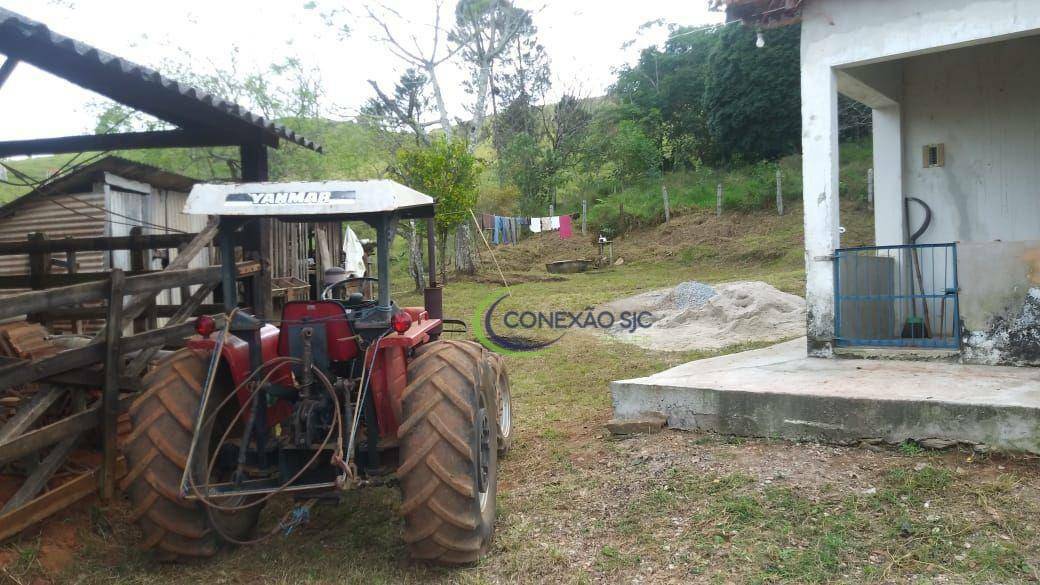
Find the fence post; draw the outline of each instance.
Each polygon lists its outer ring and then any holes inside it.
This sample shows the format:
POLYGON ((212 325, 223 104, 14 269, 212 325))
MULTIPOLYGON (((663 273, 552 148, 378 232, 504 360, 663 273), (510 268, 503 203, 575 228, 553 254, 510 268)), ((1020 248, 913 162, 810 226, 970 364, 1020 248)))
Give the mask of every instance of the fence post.
POLYGON ((551 217, 555 215, 555 205, 551 204, 549 206, 549 211, 548 215, 551 217))
POLYGON ((867 172, 867 195, 868 207, 872 209, 874 204, 874 168, 869 168, 867 172))
POLYGON ((723 187, 722 183, 717 184, 716 197, 716 216, 720 218, 722 214, 723 196, 723 187))
POLYGON ((119 410, 119 381, 122 370, 122 359, 120 349, 122 330, 123 305, 125 274, 121 269, 113 268, 111 272, 106 322, 104 377, 104 385, 101 403, 101 428, 102 438, 101 497, 103 501, 109 501, 114 497, 116 481, 116 462, 119 450, 117 442, 117 421, 119 410))
MULTIPOLYGON (((66 270, 69 275, 75 275, 78 271, 78 267, 77 252, 73 250, 66 251, 66 270)), ((77 319, 72 321, 73 328, 73 332, 78 335, 84 333, 83 321, 77 319)), ((79 307, 81 305, 72 305, 75 307, 79 307)), ((69 239, 72 237, 68 237, 65 239, 69 239)))
MULTIPOLYGON (((130 268, 133 273, 142 273, 147 270, 150 258, 149 250, 142 248, 141 238, 142 234, 142 229, 139 225, 130 229, 130 236, 131 240, 129 252, 130 262, 130 268)), ((133 332, 137 333, 156 328, 157 322, 155 315, 155 304, 152 302, 147 310, 133 321, 133 332)))
POLYGON ((581 231, 584 236, 587 232, 587 200, 582 200, 581 225, 581 231))
MULTIPOLYGON (((46 279, 50 271, 50 253, 42 252, 34 252, 29 254, 29 282, 31 290, 41 290, 47 287, 46 279)), ((27 320, 41 323, 45 326, 49 326, 46 313, 36 313, 27 315, 27 320)), ((28 235, 28 242, 42 242, 48 239, 44 232, 35 232, 28 235)))
POLYGON ((665 219, 666 224, 670 219, 670 213, 669 198, 667 188, 663 181, 661 186, 662 194, 665 219))
POLYGON ((782 175, 781 170, 777 167, 776 174, 776 202, 778 214, 783 217, 784 211, 784 207, 782 189, 782 175))
MULTIPOLYGON (((191 286, 183 286, 179 288, 180 303, 186 303, 192 295, 191 286)), ((167 261, 163 268, 165 269, 171 260, 170 250, 167 250, 167 261)), ((177 247, 178 256, 187 244, 182 244, 177 247)), ((211 257, 207 262, 207 265, 216 264, 211 257)))

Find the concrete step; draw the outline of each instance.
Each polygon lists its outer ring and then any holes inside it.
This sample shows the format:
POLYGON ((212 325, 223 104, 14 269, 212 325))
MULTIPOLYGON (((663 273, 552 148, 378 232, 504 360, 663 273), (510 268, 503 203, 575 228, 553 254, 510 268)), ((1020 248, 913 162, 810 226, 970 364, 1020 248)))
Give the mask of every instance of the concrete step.
POLYGON ((965 365, 953 363, 881 360, 807 358, 805 338, 762 349, 692 362, 645 378, 615 381, 611 385, 615 419, 638 418, 645 413, 664 413, 670 427, 738 435, 849 443, 875 439, 896 443, 909 439, 934 439, 984 445, 1002 451, 1040 453, 1040 369, 965 365))

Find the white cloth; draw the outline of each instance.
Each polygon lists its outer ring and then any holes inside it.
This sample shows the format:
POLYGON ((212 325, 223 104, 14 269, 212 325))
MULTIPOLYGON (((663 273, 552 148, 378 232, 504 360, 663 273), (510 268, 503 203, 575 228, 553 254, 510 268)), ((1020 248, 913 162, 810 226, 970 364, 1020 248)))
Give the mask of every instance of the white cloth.
POLYGON ((558 230, 560 227, 560 217, 558 216, 553 216, 550 218, 551 224, 551 229, 554 230, 558 230))
POLYGON ((541 231, 541 227, 540 218, 531 218, 529 226, 532 233, 538 233, 541 231))
POLYGON ((343 238, 343 245, 342 250, 345 257, 345 262, 344 267, 348 276, 352 276, 361 277, 365 275, 364 252, 363 246, 357 236, 349 226, 346 226, 343 238))

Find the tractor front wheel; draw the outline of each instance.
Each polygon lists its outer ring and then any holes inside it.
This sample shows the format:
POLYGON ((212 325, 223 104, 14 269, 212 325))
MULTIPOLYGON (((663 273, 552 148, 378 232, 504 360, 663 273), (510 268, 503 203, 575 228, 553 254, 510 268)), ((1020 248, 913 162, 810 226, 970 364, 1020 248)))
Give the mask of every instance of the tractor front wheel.
POLYGON ((499 433, 498 446, 499 457, 505 456, 512 447, 513 439, 513 409, 511 397, 510 383, 504 357, 497 354, 491 354, 492 362, 495 373, 495 387, 498 413, 497 417, 499 433))
MULTIPOLYGON (((248 537, 256 527, 260 509, 256 506, 235 513, 209 512, 198 502, 181 498, 180 487, 211 354, 182 349, 169 356, 143 378, 145 392, 129 408, 134 430, 123 445, 128 471, 121 485, 132 503, 131 517, 142 529, 144 536, 141 546, 154 551, 160 559, 169 561, 212 556, 221 542, 221 533, 239 540, 248 537)), ((209 463, 213 423, 201 429, 200 448, 193 467, 204 472, 209 463)), ((210 403, 217 404, 230 389, 218 374, 210 403)), ((222 504, 237 503, 224 498, 222 504)))
POLYGON ((474 562, 487 552, 492 539, 496 509, 498 427, 494 369, 489 352, 477 343, 455 340, 439 340, 418 348, 408 368, 409 383, 402 396, 402 421, 398 433, 401 463, 397 471, 403 496, 401 510, 405 520, 404 538, 414 559, 452 565, 474 562))

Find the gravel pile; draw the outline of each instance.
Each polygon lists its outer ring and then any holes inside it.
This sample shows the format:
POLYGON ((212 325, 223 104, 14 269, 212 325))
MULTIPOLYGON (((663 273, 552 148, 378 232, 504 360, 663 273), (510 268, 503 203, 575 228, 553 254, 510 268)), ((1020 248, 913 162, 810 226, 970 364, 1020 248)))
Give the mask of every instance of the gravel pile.
POLYGON ((689 281, 677 285, 672 291, 670 295, 670 300, 674 303, 675 307, 680 310, 701 307, 718 294, 716 290, 711 286, 707 284, 695 281, 689 281))

